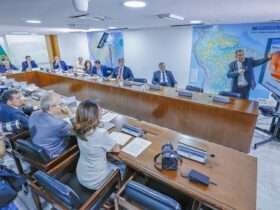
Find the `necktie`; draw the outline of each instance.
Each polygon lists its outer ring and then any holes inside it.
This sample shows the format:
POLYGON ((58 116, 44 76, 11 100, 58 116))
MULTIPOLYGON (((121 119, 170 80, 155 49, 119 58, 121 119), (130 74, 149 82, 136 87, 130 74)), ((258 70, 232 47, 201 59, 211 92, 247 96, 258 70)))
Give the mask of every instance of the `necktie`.
POLYGON ((165 83, 166 82, 165 73, 163 70, 163 83, 165 83))
POLYGON ((123 77, 123 67, 120 67, 119 72, 118 79, 122 79, 123 77))

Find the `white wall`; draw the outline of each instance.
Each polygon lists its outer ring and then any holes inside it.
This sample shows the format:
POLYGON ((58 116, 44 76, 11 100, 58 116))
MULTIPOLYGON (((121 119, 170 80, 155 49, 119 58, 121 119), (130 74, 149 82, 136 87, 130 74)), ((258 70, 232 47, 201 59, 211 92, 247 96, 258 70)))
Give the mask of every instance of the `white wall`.
POLYGON ((70 33, 66 34, 59 34, 58 36, 58 40, 60 48, 61 58, 66 61, 66 63, 70 65, 74 65, 78 57, 81 56, 85 59, 87 59, 90 57, 89 52, 87 34, 85 33, 70 33))
POLYGON ((141 30, 129 31, 124 31, 124 51, 126 63, 133 71, 136 77, 142 77, 147 78, 150 82, 153 74, 153 71, 158 70, 158 63, 162 61, 166 63, 168 69, 173 71, 175 77, 178 82, 178 87, 184 87, 188 82, 189 70, 190 66, 192 42, 192 27, 182 28, 165 28, 141 30))

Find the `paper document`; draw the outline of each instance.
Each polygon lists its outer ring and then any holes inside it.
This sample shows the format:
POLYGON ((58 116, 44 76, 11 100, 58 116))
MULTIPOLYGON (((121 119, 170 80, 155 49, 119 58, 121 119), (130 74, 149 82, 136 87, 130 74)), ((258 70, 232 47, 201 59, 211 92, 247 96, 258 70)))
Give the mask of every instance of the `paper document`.
POLYGON ((109 130, 114 127, 116 126, 112 123, 108 122, 104 122, 103 124, 102 122, 102 127, 108 131, 109 130))
POLYGON ((136 137, 138 138, 136 138, 123 148, 122 151, 134 157, 138 157, 141 153, 151 145, 151 142, 148 141, 142 138, 136 137))
POLYGON ((101 122, 109 122, 113 120, 114 118, 118 116, 118 114, 113 112, 109 112, 105 114, 104 114, 101 119, 101 122))
POLYGON ((131 136, 123 133, 117 132, 112 132, 110 135, 111 138, 115 140, 118 144, 123 146, 124 145, 133 137, 131 136))

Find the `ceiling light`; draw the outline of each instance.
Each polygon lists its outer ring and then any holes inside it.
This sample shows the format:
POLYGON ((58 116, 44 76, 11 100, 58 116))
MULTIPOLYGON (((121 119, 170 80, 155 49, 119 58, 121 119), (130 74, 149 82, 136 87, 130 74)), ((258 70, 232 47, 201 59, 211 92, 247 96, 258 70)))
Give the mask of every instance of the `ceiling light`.
POLYGON ((97 32, 106 31, 106 29, 102 28, 91 28, 86 31, 88 32, 97 32))
POLYGON ((146 7, 146 2, 138 0, 128 0, 130 1, 126 1, 122 4, 126 7, 133 8, 142 8, 146 7))
POLYGON ((164 13, 166 14, 161 14, 157 15, 159 18, 164 19, 179 20, 183 21, 185 18, 181 16, 169 13, 164 13))
POLYGON ((32 19, 24 21, 27 23, 34 24, 41 24, 41 21, 39 20, 30 20, 32 19))
POLYGON ((204 23, 200 20, 191 20, 190 23, 191 24, 195 25, 204 23))
POLYGON ((119 28, 118 27, 114 27, 112 26, 107 28, 110 30, 114 30, 119 28))

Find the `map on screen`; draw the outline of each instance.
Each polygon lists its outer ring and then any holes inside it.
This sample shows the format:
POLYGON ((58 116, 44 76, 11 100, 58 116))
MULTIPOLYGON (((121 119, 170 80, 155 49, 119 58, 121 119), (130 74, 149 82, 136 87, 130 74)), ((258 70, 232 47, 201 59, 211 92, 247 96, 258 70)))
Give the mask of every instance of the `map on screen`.
POLYGON ((263 67, 260 79, 260 83, 266 88, 270 91, 278 96, 280 96, 280 38, 273 38, 269 39, 267 44, 266 53, 267 55, 272 53, 272 57, 271 62, 269 62, 265 65, 263 67))

